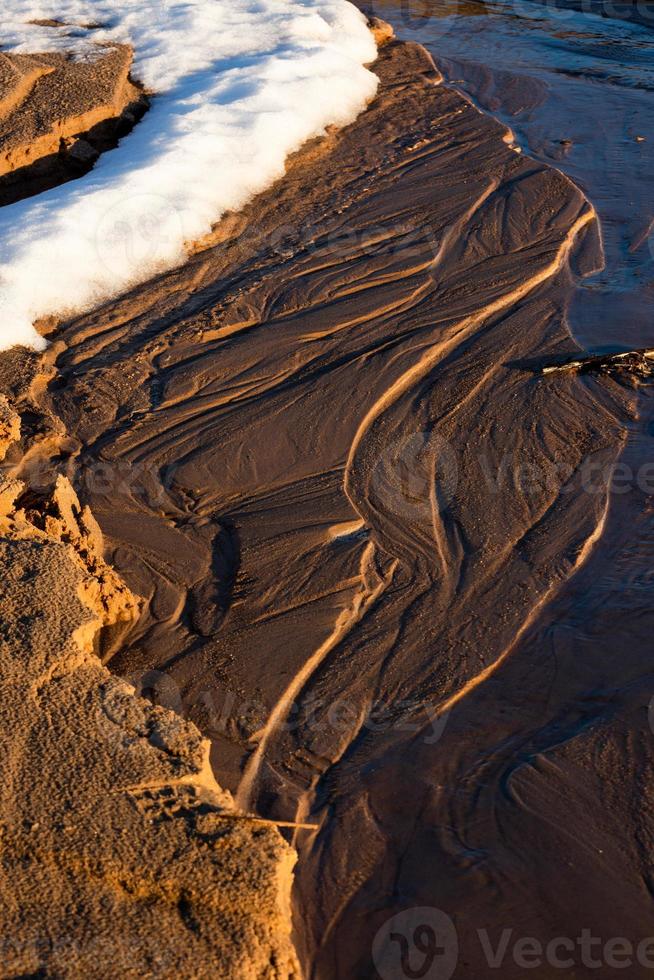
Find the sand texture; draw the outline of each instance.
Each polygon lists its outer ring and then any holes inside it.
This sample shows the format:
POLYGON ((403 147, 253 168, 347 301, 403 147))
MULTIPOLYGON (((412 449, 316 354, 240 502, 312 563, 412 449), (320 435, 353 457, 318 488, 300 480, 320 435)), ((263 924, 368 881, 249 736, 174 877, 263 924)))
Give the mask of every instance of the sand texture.
POLYGON ((0 202, 5 204, 45 189, 68 178, 78 176, 93 164, 101 151, 109 148, 126 132, 146 107, 145 97, 129 78, 133 52, 126 46, 108 46, 91 61, 75 61, 62 54, 44 54, 28 55, 0 53, 0 202))
MULTIPOLYGON (((61 476, 50 498, 38 500, 17 480, 0 483, 0 567, 2 620, 0 646, 0 770, 3 774, 0 807, 0 973, 1 977, 189 977, 288 978, 297 974, 290 938, 289 896, 295 856, 274 827, 246 820, 234 810, 232 798, 217 787, 208 764, 208 745, 194 726, 138 697, 101 665, 94 651, 138 614, 138 602, 102 559, 102 537, 87 508, 81 508, 69 483, 61 476)), ((16 418, 1 404, 1 420, 8 416, 12 438, 17 438, 16 418)))
MULTIPOLYGON (((611 609, 596 611, 604 632, 582 656, 552 618, 589 574, 613 516, 607 486, 633 416, 635 376, 542 370, 579 354, 565 323, 576 280, 602 266, 602 249, 594 208, 564 175, 517 152, 511 132, 445 85, 427 52, 415 45, 390 41, 379 52, 380 95, 355 123, 301 149, 280 181, 241 213, 224 218, 186 264, 59 328, 39 366, 10 352, 0 358, 0 389, 13 396, 0 419, 12 439, 12 410, 23 419, 23 443, 5 456, 8 481, 59 472, 97 518, 114 578, 100 558, 97 528, 61 479, 50 501, 5 495, 7 667, 3 667, 2 719, 20 736, 6 741, 5 858, 16 902, 3 913, 20 943, 13 975, 34 973, 45 956, 54 975, 87 976, 107 947, 156 975, 209 976, 243 977, 294 975, 287 912, 294 852, 273 828, 223 816, 232 799, 216 789, 210 771, 241 808, 271 819, 315 825, 295 832, 294 938, 304 974, 318 980, 376 977, 375 937, 392 915, 414 907, 441 908, 457 924, 461 977, 488 975, 475 930, 539 937, 574 936, 590 925, 603 936, 647 935, 652 828, 647 802, 652 799, 651 741, 631 737, 595 690, 639 677, 643 664, 610 629, 611 609), (98 652, 112 670, 178 714, 137 699, 98 662, 98 652), (130 588, 113 603, 118 581, 130 588)), ((513 961, 501 969, 503 980, 524 975, 513 961)))
MULTIPOLYGON (((480 739, 477 704, 526 653, 529 632, 566 582, 586 565, 607 520, 606 476, 620 451, 632 402, 630 382, 572 373, 542 376, 543 366, 576 353, 564 320, 575 278, 601 266, 602 257, 593 207, 562 173, 521 156, 507 130, 446 86, 423 48, 392 42, 379 53, 380 96, 354 124, 299 152, 282 180, 242 213, 225 219, 186 265, 63 327, 46 358, 57 378, 33 400, 33 408, 59 420, 66 438, 36 437, 29 458, 67 473, 99 520, 112 562, 143 604, 141 616, 110 669, 134 680, 156 670, 158 694, 211 737, 213 770, 241 805, 271 817, 319 824, 294 836, 300 859, 295 897, 297 943, 306 974, 321 979, 373 975, 372 938, 390 915, 410 905, 435 905, 455 916, 463 938, 478 922, 503 923, 497 883, 539 876, 541 890, 522 899, 532 936, 548 924, 562 880, 539 859, 559 846, 545 835, 539 855, 529 847, 534 809, 549 827, 559 826, 561 799, 525 782, 501 831, 488 830, 496 865, 477 864, 463 841, 481 825, 473 811, 480 785, 465 774, 484 768, 508 719, 484 708, 494 727, 480 739), (594 493, 582 490, 588 461, 598 467, 594 493), (370 706, 382 709, 383 723, 370 725, 370 706)), ((483 793, 502 803, 500 752, 497 767, 484 776, 483 793)), ((640 882, 638 862, 614 872, 640 882)), ((473 957, 470 977, 483 974, 473 957)))
POLYGON ((8 400, 5 396, 0 396, 0 461, 2 461, 10 447, 20 439, 20 418, 12 408, 8 400))

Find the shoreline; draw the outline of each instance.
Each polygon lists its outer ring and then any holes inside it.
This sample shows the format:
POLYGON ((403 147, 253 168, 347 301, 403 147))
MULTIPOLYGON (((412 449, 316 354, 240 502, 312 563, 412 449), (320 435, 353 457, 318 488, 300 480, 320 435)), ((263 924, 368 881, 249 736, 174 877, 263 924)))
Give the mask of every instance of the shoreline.
POLYGON ((47 381, 24 387, 17 404, 26 414, 27 454, 10 458, 17 476, 65 470, 92 506, 121 576, 146 601, 145 615, 112 666, 122 674, 172 679, 174 697, 214 741, 213 762, 220 784, 237 791, 250 745, 269 748, 248 788, 264 817, 321 823, 318 838, 296 838, 301 860, 295 897, 299 952, 317 976, 352 975, 382 919, 394 910, 382 863, 395 861, 412 807, 393 818, 390 789, 405 782, 415 790, 437 766, 431 747, 419 746, 420 772, 402 773, 406 736, 386 730, 376 741, 361 728, 361 712, 374 691, 390 704, 404 694, 448 711, 491 666, 500 666, 545 599, 582 564, 602 522, 602 499, 586 509, 581 489, 565 498, 560 485, 538 487, 528 508, 508 499, 484 500, 479 462, 486 446, 495 467, 502 447, 498 432, 515 431, 516 446, 536 465, 557 451, 576 475, 585 458, 615 459, 630 398, 614 381, 568 377, 536 384, 525 361, 576 353, 562 317, 573 284, 567 261, 572 248, 589 269, 599 253, 591 239, 574 240, 594 219, 582 194, 561 174, 512 153, 505 129, 442 84, 430 57, 416 45, 394 42, 380 52, 380 95, 356 122, 295 154, 283 179, 228 221, 222 244, 195 253, 185 265, 60 328, 42 360, 47 381), (265 729, 267 719, 238 717, 254 693, 269 718, 298 672, 291 700, 295 706, 310 694, 334 702, 347 690, 353 718, 339 731, 307 721, 265 729), (426 511, 418 498, 440 466, 447 471, 426 511), (424 474, 406 492, 397 459, 424 474), (387 904, 371 916, 356 911, 359 898, 387 904), (358 533, 334 538, 327 529, 354 523, 358 533), (448 446, 457 457, 458 486, 450 481, 448 446), (392 651, 380 632, 403 629, 392 651), (357 773, 388 769, 357 788, 357 773), (357 882, 359 893, 345 893, 343 874, 357 882), (426 635, 439 657, 420 653, 426 635), (409 611, 426 633, 412 636, 409 611), (224 693, 236 695, 231 707, 213 699, 224 693), (311 892, 327 868, 318 903, 311 892), (303 674, 313 652, 322 650, 315 667, 303 674), (491 618, 499 603, 505 610, 501 624, 491 618), (514 563, 505 542, 521 549, 514 563))
MULTIPOLYGON (((65 54, 59 80, 52 71, 37 79, 25 102, 37 101, 35 120, 72 112, 86 98, 85 85, 97 85, 112 58, 124 63, 108 69, 109 79, 124 72, 126 58, 139 85, 153 95, 148 110, 115 149, 102 155, 80 189, 69 182, 5 207, 0 214, 0 264, 2 268, 0 347, 23 343, 39 348, 38 322, 86 311, 185 261, 189 244, 203 238, 222 215, 239 209, 283 174, 287 157, 309 139, 323 134, 329 126, 351 123, 374 96, 378 80, 365 66, 377 57, 374 39, 360 10, 344 0, 279 0, 268 9, 232 8, 205 0, 170 8, 152 0, 137 4, 105 3, 106 24, 92 23, 97 0, 76 0, 71 11, 72 24, 28 20, 31 0, 14 0, 3 27, 4 47, 17 54, 47 50, 65 54), (69 106, 66 79, 74 92, 69 106)), ((61 13, 61 0, 41 0, 40 12, 61 13)), ((7 67, 19 71, 15 58, 7 67)))
MULTIPOLYGON (((232 798, 216 784, 209 762, 209 745, 195 728, 173 713, 135 696, 135 690, 101 666, 99 655, 112 650, 138 615, 138 602, 102 558, 102 535, 89 510, 81 507, 68 481, 60 476, 51 495, 36 501, 30 488, 17 481, 0 481, 0 565, 3 577, 0 709, 4 782, 0 810, 1 875, 6 883, 0 908, 2 963, 4 976, 53 974, 64 978, 105 977, 118 969, 124 977, 191 975, 210 978, 218 961, 232 978, 299 977, 299 968, 290 940, 290 893, 295 855, 274 826, 235 809, 232 798)), ((20 439, 19 418, 0 402, 1 455, 20 439)))

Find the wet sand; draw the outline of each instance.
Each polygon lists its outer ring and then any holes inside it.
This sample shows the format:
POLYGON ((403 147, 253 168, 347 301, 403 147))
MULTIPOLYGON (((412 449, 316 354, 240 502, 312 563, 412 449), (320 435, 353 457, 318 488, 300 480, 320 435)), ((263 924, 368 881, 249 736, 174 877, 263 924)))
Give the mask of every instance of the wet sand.
MULTIPOLYGON (((550 715, 553 695, 523 653, 534 625, 568 579, 587 566, 606 521, 606 483, 635 400, 629 383, 589 376, 540 376, 540 367, 577 350, 563 320, 576 275, 596 269, 601 260, 593 208, 563 175, 515 152, 509 132, 443 85, 427 54, 416 46, 391 44, 380 55, 381 96, 354 125, 299 153, 282 182, 217 231, 219 244, 196 254, 186 266, 69 325, 59 332, 48 355, 58 376, 35 400, 63 422, 62 430, 25 459, 32 481, 50 460, 69 474, 101 524, 113 563, 133 591, 145 599, 144 615, 110 668, 162 701, 171 700, 213 740, 212 761, 218 781, 264 815, 319 824, 297 834, 296 936, 307 976, 373 976, 372 939, 389 915, 413 905, 438 906, 455 920, 464 954, 457 976, 483 976, 473 929, 512 926, 546 938, 551 928, 574 929, 581 896, 592 896, 595 926, 614 910, 601 900, 616 871, 610 847, 599 867, 592 829, 584 825, 585 851, 569 843, 576 808, 599 806, 593 773, 576 780, 571 762, 544 761, 578 719, 565 669, 558 672, 561 702, 550 715), (524 739, 512 734, 522 711, 532 725, 524 739), (563 805, 569 830, 557 830, 563 805)), ((623 857, 622 876, 632 931, 638 928, 640 878, 623 857)))
MULTIPOLYGON (((295 939, 307 977, 382 976, 390 951, 372 940, 391 915, 415 907, 437 907, 453 919, 458 935, 458 977, 492 976, 476 930, 488 929, 495 947, 503 927, 545 941, 591 928, 602 937, 648 935, 648 809, 634 801, 634 785, 647 800, 650 740, 641 721, 647 668, 638 645, 613 646, 615 610, 597 601, 584 607, 589 582, 620 573, 620 537, 614 525, 607 539, 608 483, 637 412, 636 382, 628 376, 542 375, 542 368, 578 351, 565 322, 578 277, 595 272, 603 263, 595 212, 581 191, 557 170, 517 152, 510 132, 445 85, 424 49, 394 42, 379 52, 380 96, 355 124, 299 152, 281 181, 238 216, 227 219, 185 266, 58 330, 41 370, 47 373, 17 400, 29 428, 29 451, 13 464, 35 486, 55 468, 67 473, 101 524, 112 565, 144 603, 143 617, 109 667, 159 702, 179 710, 212 739, 212 765, 218 782, 264 816, 317 824, 296 834, 295 939), (572 610, 592 652, 556 624, 572 610), (595 565, 600 546, 613 548, 611 564, 595 565)), ((507 956, 501 976, 522 976, 523 969, 507 956)))
POLYGON ((594 17, 576 13, 559 0, 544 5, 527 0, 517 6, 468 1, 432 0, 410 19, 395 0, 380 0, 374 7, 395 24, 402 36, 422 42, 431 50, 447 83, 463 90, 483 111, 491 113, 513 129, 522 151, 546 164, 557 167, 573 179, 594 204, 600 220, 604 255, 603 268, 580 283, 570 310, 570 328, 576 340, 591 352, 647 346, 651 340, 650 317, 653 295, 652 271, 654 214, 649 177, 654 163, 654 110, 652 106, 654 35, 654 8, 610 3, 596 4, 594 17), (642 11, 649 10, 649 24, 642 24, 642 11))
MULTIPOLYGON (((576 939, 586 929, 605 940, 625 938, 634 946, 651 934, 651 821, 648 815, 652 764, 652 681, 650 668, 652 497, 652 414, 651 379, 638 383, 625 443, 616 467, 603 532, 586 565, 542 611, 491 685, 474 696, 444 738, 443 774, 449 800, 439 817, 451 827, 460 853, 439 866, 440 876, 449 883, 464 850, 480 875, 482 900, 471 897, 468 877, 451 898, 448 885, 431 888, 431 903, 447 908, 465 903, 467 926, 459 928, 460 950, 477 952, 479 973, 487 969, 476 930, 492 925, 495 946, 504 926, 514 929, 512 939, 533 935, 545 942, 560 937, 576 939), (477 744, 465 739, 466 724, 483 730, 477 744)), ((581 282, 567 315, 573 336, 588 350, 618 350, 651 342, 652 255, 648 235, 653 213, 647 177, 654 133, 651 106, 651 34, 616 22, 563 18, 554 6, 499 10, 471 3, 451 31, 433 19, 420 35, 437 50, 445 76, 470 93, 478 104, 512 124, 524 150, 570 174, 594 201, 601 223, 605 267, 581 282), (510 66, 502 54, 516 52, 510 66)), ((594 971, 611 977, 616 970, 596 943, 594 955, 584 961, 578 944, 571 965, 545 968, 546 975, 586 975, 594 971)), ((649 976, 652 964, 632 959, 629 975, 649 976)), ((501 975, 522 975, 509 953, 501 975)), ((426 900, 429 890, 425 883, 419 895, 426 900)))

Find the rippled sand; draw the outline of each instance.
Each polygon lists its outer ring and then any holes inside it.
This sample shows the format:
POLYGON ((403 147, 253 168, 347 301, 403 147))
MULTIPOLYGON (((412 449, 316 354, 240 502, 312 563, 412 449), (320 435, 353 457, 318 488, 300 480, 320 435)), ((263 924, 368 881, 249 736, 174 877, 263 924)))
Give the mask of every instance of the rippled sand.
MULTIPOLYGON (((296 935, 307 976, 373 977, 373 937, 392 913, 413 906, 436 906, 455 919, 470 978, 485 968, 474 930, 508 926, 537 935, 576 927, 580 893, 603 922, 607 890, 618 876, 642 888, 637 854, 628 857, 578 815, 602 806, 622 826, 633 817, 611 777, 611 741, 600 766, 588 768, 600 746, 567 737, 589 710, 587 677, 574 652, 561 667, 541 644, 533 650, 532 633, 571 576, 583 583, 608 515, 606 485, 635 402, 630 379, 540 373, 542 367, 577 351, 563 319, 577 277, 601 264, 596 215, 585 195, 560 173, 517 152, 510 132, 444 85, 428 54, 416 45, 390 44, 379 55, 380 96, 355 124, 299 152, 282 181, 238 216, 227 218, 187 265, 62 328, 46 358, 56 371, 52 384, 32 387, 31 408, 49 418, 22 467, 34 479, 54 462, 69 474, 100 522, 115 567, 145 604, 141 620, 110 669, 192 719, 213 741, 212 761, 218 781, 264 815, 317 825, 297 832, 296 935)), ((637 903, 625 884, 626 912, 639 927, 637 903)))

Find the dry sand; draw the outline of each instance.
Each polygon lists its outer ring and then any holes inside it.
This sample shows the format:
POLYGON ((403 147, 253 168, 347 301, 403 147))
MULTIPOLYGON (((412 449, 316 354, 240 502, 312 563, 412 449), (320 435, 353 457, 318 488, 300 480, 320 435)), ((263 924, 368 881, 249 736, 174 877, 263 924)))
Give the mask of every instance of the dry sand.
POLYGON ((58 54, 21 55, 0 53, 0 204, 7 204, 78 176, 90 169, 100 153, 109 148, 136 122, 147 106, 147 99, 129 78, 133 52, 127 46, 109 47, 93 62, 75 61, 58 54))
MULTIPOLYGON (((273 826, 256 822, 235 811, 231 798, 217 786, 208 764, 209 747, 196 728, 172 713, 134 696, 133 690, 102 667, 94 651, 113 642, 138 614, 138 603, 102 558, 102 537, 87 508, 81 508, 68 482, 60 476, 51 498, 37 500, 18 480, 0 483, 0 566, 2 578, 2 639, 0 645, 0 708, 2 795, 0 806, 0 969, 2 977, 216 976, 286 978, 296 975, 296 961, 289 937, 289 904, 294 854, 273 826)), ((0 402, 0 452, 19 437, 18 419, 0 402)))
MULTIPOLYGON (((10 394, 24 421, 24 444, 9 457, 13 474, 37 486, 55 469, 67 473, 99 521, 112 563, 144 607, 110 669, 154 689, 156 699, 182 710, 212 741, 211 762, 219 782, 266 817, 319 823, 318 832, 299 831, 295 930, 305 974, 316 978, 373 977, 372 939, 389 915, 411 905, 437 905, 455 918, 462 946, 478 926, 529 925, 529 935, 574 934, 583 888, 605 895, 607 880, 624 879, 625 915, 639 926, 636 883, 643 883, 637 854, 597 870, 591 840, 574 871, 557 836, 565 810, 575 840, 586 830, 577 812, 600 805, 600 788, 583 773, 584 760, 520 769, 519 790, 502 784, 502 717, 483 704, 517 662, 532 627, 566 582, 588 562, 605 525, 606 471, 592 494, 582 491, 588 463, 610 467, 618 455, 633 401, 630 378, 539 374, 543 365, 575 353, 563 316, 576 276, 599 266, 601 253, 593 207, 565 177, 516 153, 509 132, 443 85, 427 53, 417 46, 391 43, 380 52, 380 97, 355 124, 299 152, 285 178, 238 216, 228 219, 185 266, 60 329, 42 364, 5 354, 0 377, 23 371, 10 394), (501 827, 474 809, 479 796, 492 808, 511 798, 501 827), (532 853, 535 811, 552 831, 532 853), (491 822, 496 864, 489 861, 489 841, 467 842, 491 822), (387 709, 383 724, 369 724, 370 705, 387 709), (480 737, 484 716, 496 725, 480 737)), ((291 853, 274 830, 220 821, 220 801, 209 808, 218 829, 207 845, 180 783, 209 779, 193 728, 132 697, 96 663, 63 669, 79 619, 67 612, 62 631, 34 640, 35 656, 54 649, 55 664, 23 664, 23 690, 57 674, 46 712, 12 722, 36 746, 45 726, 64 732, 41 768, 55 780, 46 795, 18 794, 18 804, 49 830, 35 866, 43 875, 72 861, 87 902, 75 933, 104 944, 119 921, 133 941, 125 956, 163 955, 162 977, 226 955, 224 976, 253 976, 229 917, 237 908, 265 951, 274 948, 280 977, 293 971, 281 907, 290 881, 291 853), (83 790, 107 851, 99 856, 86 831, 65 839, 66 803, 83 789, 58 773, 92 773, 83 790), (111 720, 91 745, 80 735, 114 690, 135 729, 111 720), (64 687, 75 689, 75 725, 57 721, 72 709, 64 687), (251 879, 229 877, 246 853, 251 879), (152 925, 150 901, 167 916, 163 930, 152 925), (157 718, 176 731, 160 749, 157 718), (118 790, 146 782, 166 782, 167 789, 118 790), (135 853, 134 834, 153 843, 135 853)), ((38 569, 54 608, 69 609, 71 573, 51 561, 38 569)), ((36 889, 32 916, 59 936, 71 927, 62 902, 43 909, 36 889)), ((609 765, 603 772, 615 819, 632 826, 609 765)), ((479 947, 469 942, 461 976, 484 976, 479 947)), ((44 594, 16 583, 15 608, 44 594)), ((36 772, 35 756, 25 755, 14 771, 36 772)), ((524 689, 538 696, 518 670, 512 690, 524 689)))

